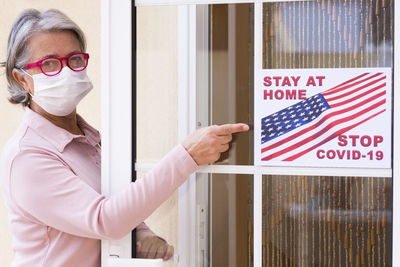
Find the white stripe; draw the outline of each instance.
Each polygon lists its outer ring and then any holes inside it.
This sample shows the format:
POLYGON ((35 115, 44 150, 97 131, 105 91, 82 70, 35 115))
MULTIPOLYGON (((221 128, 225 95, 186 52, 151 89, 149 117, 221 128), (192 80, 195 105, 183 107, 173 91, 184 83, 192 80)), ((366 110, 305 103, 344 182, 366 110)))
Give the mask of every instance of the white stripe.
MULTIPOLYGON (((379 77, 379 78, 374 79, 360 84, 355 87, 351 87, 339 92, 326 96, 325 97, 331 106, 332 105, 350 99, 367 91, 373 88, 375 88, 386 83, 386 79, 383 80, 373 84, 361 89, 360 88, 371 82, 376 81, 382 78, 383 77, 379 77), (341 96, 352 91, 354 91, 352 93, 347 96, 341 97, 337 99, 333 100, 328 100, 330 99, 339 96, 341 96), (359 90, 354 90, 357 89, 359 90)), ((377 90, 382 90, 382 88, 381 88, 377 90)), ((383 90, 385 87, 384 85, 383 90)))
POLYGON ((386 81, 387 80, 376 81, 379 79, 376 79, 374 84, 367 86, 365 86, 365 84, 358 85, 357 87, 352 87, 336 93, 331 95, 324 96, 327 101, 329 104, 333 104, 340 103, 341 101, 349 99, 368 91, 369 90, 375 88, 380 85, 385 85, 386 81), (349 94, 346 97, 345 94, 349 94), (333 99, 333 98, 337 98, 338 99, 333 99))
MULTIPOLYGON (((375 73, 368 73, 368 74, 353 81, 343 85, 339 86, 336 87, 338 88, 333 87, 333 88, 326 91, 327 92, 333 91, 340 90, 340 88, 346 87, 355 83, 362 81, 359 85, 355 85, 357 86, 371 82, 373 79, 377 79, 381 78, 384 74, 384 73, 377 75, 379 76, 374 77, 372 77, 378 73, 373 72, 375 73), (336 89, 333 89, 334 88, 336 89)), ((352 86, 353 88, 354 86, 354 85, 352 86)))
MULTIPOLYGON (((363 90, 367 91, 371 89, 372 88, 369 88, 363 89, 358 92, 357 91, 357 95, 353 95, 347 96, 337 100, 329 102, 329 105, 333 106, 334 104, 338 104, 343 103, 348 100, 352 98, 352 101, 333 108, 331 108, 337 110, 342 110, 352 106, 357 105, 366 100, 381 93, 386 91, 386 86, 382 86, 382 87, 371 92, 363 96, 359 96, 365 91, 363 90)), ((384 85, 384 83, 380 83, 376 85, 373 87, 384 85)), ((386 98, 386 94, 382 95, 386 98)))

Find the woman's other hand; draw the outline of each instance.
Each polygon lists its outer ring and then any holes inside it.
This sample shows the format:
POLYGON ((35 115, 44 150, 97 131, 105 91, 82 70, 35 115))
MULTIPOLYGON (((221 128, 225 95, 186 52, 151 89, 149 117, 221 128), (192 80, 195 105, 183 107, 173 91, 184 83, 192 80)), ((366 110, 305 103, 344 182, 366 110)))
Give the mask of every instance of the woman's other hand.
POLYGON ((169 245, 166 241, 156 236, 148 236, 137 242, 136 250, 137 254, 137 258, 146 258, 151 259, 162 258, 163 260, 167 260, 171 258, 174 254, 174 250, 173 246, 169 245))
POLYGON ((229 148, 229 143, 231 142, 233 133, 244 132, 249 130, 249 125, 242 123, 235 124, 226 124, 218 126, 216 125, 203 128, 196 131, 190 135, 184 140, 182 144, 192 157, 198 165, 211 164, 217 161, 220 157, 221 153, 227 151, 229 148))

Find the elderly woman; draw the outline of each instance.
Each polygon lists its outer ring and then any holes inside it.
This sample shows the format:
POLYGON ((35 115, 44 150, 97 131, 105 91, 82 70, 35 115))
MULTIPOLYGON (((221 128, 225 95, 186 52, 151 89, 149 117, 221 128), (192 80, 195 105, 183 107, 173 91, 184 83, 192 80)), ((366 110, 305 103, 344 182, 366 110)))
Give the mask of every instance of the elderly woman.
POLYGON ((157 236, 142 222, 185 181, 186 177, 197 169, 199 165, 212 163, 219 159, 220 153, 228 150, 232 133, 249 130, 246 124, 236 124, 208 127, 196 131, 164 157, 155 169, 117 195, 107 198, 100 193, 101 145, 99 132, 88 124, 76 111, 77 104, 92 88, 92 84, 86 73, 89 60, 84 35, 80 28, 66 16, 57 10, 51 10, 41 13, 36 10, 27 10, 18 17, 12 27, 8 42, 7 58, 5 64, 11 103, 21 104, 26 108, 22 123, 3 151, 0 168, 1 185, 8 210, 10 227, 13 235, 13 247, 15 251, 13 266, 100 266, 100 239, 118 239, 137 228, 138 256, 143 257, 168 259, 173 253, 173 247, 157 236))

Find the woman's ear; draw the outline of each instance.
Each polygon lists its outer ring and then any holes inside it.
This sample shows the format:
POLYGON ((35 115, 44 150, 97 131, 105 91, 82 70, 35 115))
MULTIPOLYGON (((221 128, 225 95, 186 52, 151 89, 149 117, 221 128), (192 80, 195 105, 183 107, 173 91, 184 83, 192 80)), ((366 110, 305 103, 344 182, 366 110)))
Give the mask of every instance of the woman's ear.
POLYGON ((27 92, 31 94, 33 94, 33 82, 30 80, 33 79, 21 71, 16 69, 12 69, 12 74, 14 78, 25 90, 27 92))

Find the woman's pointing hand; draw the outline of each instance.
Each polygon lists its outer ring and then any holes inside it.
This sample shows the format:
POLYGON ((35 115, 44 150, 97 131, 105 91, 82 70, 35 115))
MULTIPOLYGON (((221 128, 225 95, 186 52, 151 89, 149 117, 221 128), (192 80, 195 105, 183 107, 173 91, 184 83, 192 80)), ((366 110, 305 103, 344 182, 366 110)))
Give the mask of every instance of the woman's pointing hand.
POLYGON ((221 153, 227 151, 229 148, 229 144, 232 140, 232 134, 240 132, 244 132, 249 130, 249 125, 242 123, 238 123, 236 124, 226 124, 218 126, 216 125, 203 128, 196 131, 190 135, 184 140, 182 144, 192 157, 198 165, 211 164, 217 161, 220 157, 221 153))

